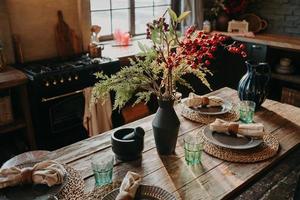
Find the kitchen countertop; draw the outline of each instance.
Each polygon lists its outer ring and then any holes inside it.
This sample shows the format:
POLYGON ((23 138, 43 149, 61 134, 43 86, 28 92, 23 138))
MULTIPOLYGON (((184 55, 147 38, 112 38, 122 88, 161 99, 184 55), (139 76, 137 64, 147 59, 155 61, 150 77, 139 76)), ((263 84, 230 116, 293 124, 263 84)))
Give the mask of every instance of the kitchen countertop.
POLYGON ((142 42, 141 43, 146 45, 151 46, 151 40, 143 38, 134 38, 129 46, 113 46, 113 41, 111 42, 104 43, 104 49, 102 53, 104 57, 108 57, 121 59, 131 57, 138 54, 138 53, 142 51, 139 49, 138 42, 142 42))
POLYGON ((256 37, 246 37, 236 36, 232 36, 233 39, 243 42, 247 42, 261 44, 274 47, 287 49, 296 50, 300 51, 300 37, 288 36, 284 35, 270 34, 258 34, 254 36, 256 37))

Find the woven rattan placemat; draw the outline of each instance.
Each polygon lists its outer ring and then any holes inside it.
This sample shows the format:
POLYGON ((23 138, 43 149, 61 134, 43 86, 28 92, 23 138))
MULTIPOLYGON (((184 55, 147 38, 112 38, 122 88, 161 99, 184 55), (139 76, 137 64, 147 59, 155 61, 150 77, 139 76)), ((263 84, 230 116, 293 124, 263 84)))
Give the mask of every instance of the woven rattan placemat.
POLYGON ((251 149, 243 150, 236 150, 220 147, 211 143, 205 139, 205 137, 201 133, 204 143, 204 151, 209 154, 220 159, 232 162, 249 163, 251 163, 265 160, 270 158, 276 155, 279 149, 279 143, 277 139, 273 136, 270 134, 265 134, 263 137, 264 142, 259 146, 251 149))
POLYGON ((197 111, 194 110, 183 104, 182 105, 181 115, 186 118, 192 121, 199 122, 199 123, 208 124, 214 122, 216 118, 219 118, 228 121, 237 121, 239 118, 239 113, 236 105, 233 105, 231 110, 227 113, 218 115, 205 115, 201 114, 197 111))
POLYGON ((119 188, 121 184, 121 182, 113 182, 113 183, 99 187, 95 187, 95 189, 91 192, 87 194, 87 200, 100 200, 106 195, 115 189, 119 188))

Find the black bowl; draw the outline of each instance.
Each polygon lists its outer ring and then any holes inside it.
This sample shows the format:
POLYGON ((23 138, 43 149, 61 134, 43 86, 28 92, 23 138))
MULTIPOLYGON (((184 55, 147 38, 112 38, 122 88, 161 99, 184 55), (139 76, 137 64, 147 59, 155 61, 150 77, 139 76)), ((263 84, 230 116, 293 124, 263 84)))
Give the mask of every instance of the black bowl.
POLYGON ((125 136, 129 134, 134 132, 135 128, 123 128, 125 129, 120 129, 113 133, 111 137, 112 149, 115 154, 117 159, 123 161, 129 161, 136 160, 140 158, 141 158, 143 149, 144 147, 144 142, 143 137, 141 138, 127 139, 121 139, 125 136))

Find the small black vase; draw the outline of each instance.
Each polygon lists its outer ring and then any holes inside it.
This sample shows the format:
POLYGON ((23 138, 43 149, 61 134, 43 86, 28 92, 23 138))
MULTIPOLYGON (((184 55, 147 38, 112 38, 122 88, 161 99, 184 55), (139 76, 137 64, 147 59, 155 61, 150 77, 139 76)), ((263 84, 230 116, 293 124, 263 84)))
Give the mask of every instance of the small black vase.
POLYGON ((258 109, 265 100, 268 93, 268 88, 271 75, 270 74, 270 68, 268 64, 266 63, 259 63, 252 61, 246 61, 247 68, 247 72, 241 79, 238 86, 238 93, 240 100, 250 100, 255 102, 256 104, 256 109, 258 109))
POLYGON ((159 107, 157 111, 154 119, 152 123, 153 130, 154 134, 154 137, 158 153, 162 155, 170 155, 175 153, 176 144, 179 130, 180 122, 176 113, 173 107, 174 100, 168 101, 158 100, 159 107))

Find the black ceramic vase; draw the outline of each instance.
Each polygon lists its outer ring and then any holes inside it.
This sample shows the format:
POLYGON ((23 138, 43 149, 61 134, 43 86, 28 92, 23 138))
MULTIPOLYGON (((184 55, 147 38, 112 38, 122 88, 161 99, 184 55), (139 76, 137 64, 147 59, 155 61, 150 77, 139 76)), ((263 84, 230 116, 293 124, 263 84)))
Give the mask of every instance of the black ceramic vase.
POLYGON ((152 123, 155 141, 158 153, 162 155, 170 155, 175 153, 175 149, 179 130, 180 122, 176 113, 173 107, 173 105, 174 101, 166 101, 158 100, 159 107, 157 111, 154 119, 152 123))
POLYGON ((247 72, 241 79, 238 86, 238 93, 240 100, 250 100, 255 102, 256 104, 256 109, 258 109, 265 100, 268 92, 268 87, 270 79, 270 68, 268 64, 266 63, 259 63, 252 61, 246 61, 247 68, 247 72))

